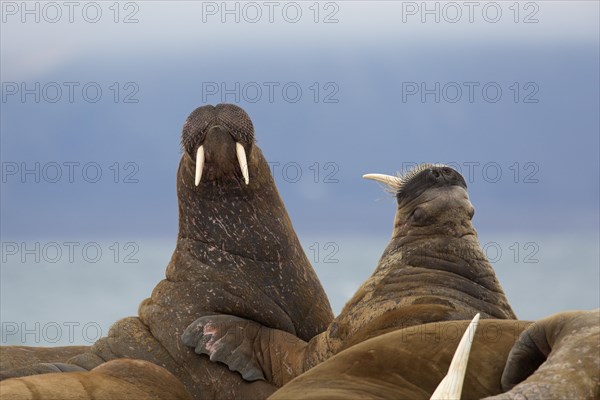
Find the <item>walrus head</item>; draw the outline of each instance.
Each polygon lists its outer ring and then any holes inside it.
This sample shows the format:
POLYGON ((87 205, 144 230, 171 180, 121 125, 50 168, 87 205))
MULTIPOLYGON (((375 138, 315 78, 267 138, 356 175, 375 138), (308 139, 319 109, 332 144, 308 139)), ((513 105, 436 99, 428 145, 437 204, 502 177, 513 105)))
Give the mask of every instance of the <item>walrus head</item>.
POLYGON ((393 238, 410 235, 418 236, 423 234, 432 235, 436 234, 460 237, 467 235, 474 235, 475 231, 470 222, 474 214, 474 208, 469 199, 465 180, 457 171, 443 164, 421 164, 403 176, 399 177, 377 174, 365 174, 363 178, 377 180, 387 185, 397 198, 398 208, 394 224, 393 238))
POLYGON ((253 123, 247 113, 240 107, 231 104, 204 105, 194 110, 185 121, 181 135, 182 155, 177 180, 180 215, 179 236, 214 245, 229 252, 260 260, 277 260, 287 258, 281 252, 281 248, 295 249, 297 237, 288 233, 292 228, 272 178, 268 164, 255 143, 253 123), (279 254, 271 254, 272 249, 277 249, 279 254), (284 243, 287 239, 294 243, 284 243))
POLYGON ((250 118, 242 108, 230 104, 220 104, 216 106, 209 105, 200 107, 193 111, 184 123, 181 142, 183 151, 189 162, 194 163, 194 185, 198 186, 228 182, 236 184, 243 182, 248 185, 250 181, 248 159, 252 152, 254 144, 254 128, 250 118))

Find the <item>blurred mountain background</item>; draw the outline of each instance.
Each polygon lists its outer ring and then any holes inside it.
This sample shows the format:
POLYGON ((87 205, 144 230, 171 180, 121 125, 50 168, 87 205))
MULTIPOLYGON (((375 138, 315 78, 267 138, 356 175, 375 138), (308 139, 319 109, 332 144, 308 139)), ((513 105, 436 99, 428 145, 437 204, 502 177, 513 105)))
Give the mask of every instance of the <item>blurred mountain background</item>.
POLYGON ((392 174, 418 162, 443 162, 460 169, 467 180, 480 239, 520 319, 538 319, 566 309, 592 309, 600 306, 599 26, 597 2, 565 1, 518 3, 499 2, 500 18, 488 1, 479 3, 470 22, 466 6, 451 10, 439 2, 426 2, 432 13, 423 13, 421 2, 282 2, 273 12, 271 23, 264 3, 227 2, 228 15, 220 2, 120 2, 118 16, 109 3, 99 3, 102 17, 96 22, 77 8, 70 23, 63 7, 60 21, 50 22, 56 14, 38 4, 40 23, 17 2, 2 3, 1 68, 2 91, 0 133, 2 176, 0 200, 2 255, 0 294, 2 344, 86 344, 95 332, 49 341, 50 330, 69 322, 97 324, 103 334, 115 319, 137 313, 137 305, 163 276, 177 237, 177 205, 175 183, 181 127, 188 114, 199 105, 226 102, 240 104, 252 117, 258 142, 272 168, 279 189, 305 250, 322 280, 336 313, 372 271, 390 236, 396 202, 375 183, 360 179, 365 172, 392 174), (42 331, 41 337, 20 334, 27 329, 42 331))

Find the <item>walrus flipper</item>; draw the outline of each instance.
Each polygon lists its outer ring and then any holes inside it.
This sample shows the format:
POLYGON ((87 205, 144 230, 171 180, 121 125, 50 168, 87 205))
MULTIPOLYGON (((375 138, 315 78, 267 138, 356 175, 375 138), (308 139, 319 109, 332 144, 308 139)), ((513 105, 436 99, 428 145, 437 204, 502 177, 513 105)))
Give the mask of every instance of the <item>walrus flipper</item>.
POLYGON ((211 361, 224 363, 232 371, 240 373, 246 381, 265 380, 262 369, 254 353, 254 344, 260 328, 259 324, 232 315, 211 315, 202 317, 194 321, 185 331, 182 336, 182 340, 185 345, 195 348, 195 353, 208 355, 211 361))
POLYGON ((487 399, 502 400, 525 398, 531 400, 555 398, 560 399, 566 398, 595 399, 600 398, 600 310, 593 311, 563 312, 544 319, 533 324, 524 331, 512 348, 502 375, 502 389, 508 392, 487 399))
POLYGON ((305 359, 308 344, 290 333, 280 330, 268 328, 256 322, 231 315, 220 314, 201 317, 188 326, 182 336, 182 342, 186 345, 195 349, 195 353, 208 355, 211 361, 224 363, 232 371, 239 372, 246 381, 264 380, 280 387, 306 370, 305 359))

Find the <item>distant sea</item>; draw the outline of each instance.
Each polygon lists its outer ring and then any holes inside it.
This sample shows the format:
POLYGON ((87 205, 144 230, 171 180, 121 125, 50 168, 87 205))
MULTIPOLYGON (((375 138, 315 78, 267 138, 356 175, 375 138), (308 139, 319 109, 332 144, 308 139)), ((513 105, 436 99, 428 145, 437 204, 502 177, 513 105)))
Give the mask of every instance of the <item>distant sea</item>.
MULTIPOLYGON (((0 273, 0 297, 1 345, 24 345, 47 346, 90 344, 107 333, 111 324, 122 317, 136 315, 139 303, 151 294, 152 289, 164 276, 165 269, 175 245, 175 239, 149 239, 135 242, 91 239, 75 245, 64 245, 69 241, 40 242, 39 263, 35 261, 35 244, 27 242, 28 249, 34 249, 22 262, 21 253, 10 255, 15 250, 6 248, 7 242, 23 243, 17 239, 3 238, 3 258, 0 273), (81 248, 87 244, 85 258, 81 248), (68 254, 69 246, 74 249, 73 254, 68 254), (63 253, 59 258, 57 248, 63 253), (99 248, 102 256, 96 255, 99 248)), ((523 234, 480 232, 479 238, 515 311, 520 319, 535 320, 561 311, 577 309, 591 309, 600 307, 600 263, 598 234, 541 233, 523 234)), ((305 250, 320 278, 336 315, 361 284, 373 271, 390 237, 374 237, 338 236, 334 241, 314 235, 299 235, 305 250)))

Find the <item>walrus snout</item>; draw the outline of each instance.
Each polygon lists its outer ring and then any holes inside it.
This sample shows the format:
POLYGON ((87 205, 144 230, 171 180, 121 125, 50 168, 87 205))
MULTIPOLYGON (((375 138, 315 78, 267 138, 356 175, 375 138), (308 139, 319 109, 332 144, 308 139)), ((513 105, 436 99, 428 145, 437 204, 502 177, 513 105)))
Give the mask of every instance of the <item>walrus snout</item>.
MULTIPOLYGON (((210 128, 206 134, 205 138, 200 147, 203 147, 204 157, 204 162, 207 167, 210 166, 219 170, 224 175, 231 175, 241 170, 237 156, 237 146, 235 140, 227 128, 217 125, 210 128)), ((196 164, 199 164, 196 159, 196 164)))
POLYGON ((466 186, 464 179, 458 172, 449 167, 444 167, 440 168, 433 168, 426 171, 426 175, 430 175, 435 182, 440 185, 453 185, 466 186))
POLYGON ((201 180, 206 167, 210 180, 231 177, 241 174, 246 185, 248 185, 250 179, 246 150, 240 142, 236 141, 229 129, 219 125, 210 128, 206 134, 204 140, 199 146, 196 151, 195 164, 195 186, 199 186, 201 180))
POLYGON ((418 167, 405 175, 402 186, 397 191, 398 202, 409 201, 417 197, 422 193, 430 189, 456 186, 464 189, 466 194, 467 185, 463 177, 456 170, 444 165, 434 165, 432 166, 418 167))

